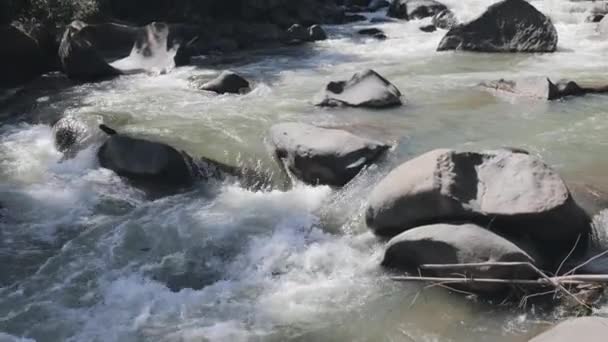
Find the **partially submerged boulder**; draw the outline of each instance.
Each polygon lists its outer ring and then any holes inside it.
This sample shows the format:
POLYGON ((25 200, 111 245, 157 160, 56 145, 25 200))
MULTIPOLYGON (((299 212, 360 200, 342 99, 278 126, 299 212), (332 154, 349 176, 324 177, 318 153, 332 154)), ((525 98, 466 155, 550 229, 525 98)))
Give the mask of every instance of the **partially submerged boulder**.
POLYGON ((308 29, 309 37, 310 41, 318 41, 325 40, 327 39, 327 35, 326 33, 320 25, 313 25, 308 29))
POLYGON ((199 89, 215 92, 221 94, 229 93, 238 94, 244 93, 250 91, 250 83, 244 78, 238 74, 229 70, 227 70, 222 72, 219 76, 212 80, 203 84, 199 89))
POLYGON ((320 25, 313 25, 308 28, 302 27, 304 26, 297 24, 293 24, 287 31, 287 37, 288 43, 293 44, 323 40, 327 39, 327 34, 320 25))
POLYGON ((580 317, 578 318, 573 318, 560 323, 541 334, 531 339, 529 342, 570 342, 579 340, 583 340, 585 342, 605 342, 608 335, 608 318, 600 317, 580 317))
POLYGON ((377 108, 382 108, 398 106, 402 104, 402 94, 394 85, 376 72, 368 69, 353 75, 351 79, 347 81, 330 82, 326 87, 322 95, 323 99, 316 104, 319 106, 326 106, 330 107, 343 106, 377 108))
POLYGON ((428 33, 436 31, 438 29, 433 25, 424 25, 426 26, 419 27, 420 30, 428 33))
POLYGON ((0 73, 3 75, 0 78, 0 88, 5 87, 13 87, 32 80, 38 76, 46 70, 48 63, 47 57, 45 53, 41 48, 36 40, 16 26, 10 25, 2 25, 0 28, 0 39, 5 43, 0 46, 0 73))
POLYGON ((321 185, 343 186, 350 181, 364 168, 374 163, 387 151, 390 146, 379 142, 359 137, 344 130, 323 128, 301 123, 282 123, 271 127, 270 134, 275 156, 298 179, 308 184, 321 185))
POLYGON ((437 51, 454 50, 462 50, 482 52, 553 52, 557 49, 558 34, 550 19, 525 0, 504 0, 491 6, 478 18, 468 23, 454 27, 447 33, 438 46, 437 51))
POLYGON ((454 13, 450 9, 445 9, 435 15, 432 20, 432 23, 436 28, 448 30, 457 25, 458 21, 454 13))
POLYGON ((166 144, 135 138, 121 134, 102 124, 100 128, 111 137, 99 148, 97 155, 100 165, 115 172, 119 175, 137 182, 143 182, 154 185, 183 187, 191 185, 195 179, 195 173, 191 158, 186 154, 166 144))
MULTIPOLYGON (((437 224, 414 228, 392 238, 387 245, 382 265, 389 268, 435 277, 454 277, 454 273, 462 274, 474 278, 515 279, 522 279, 539 278, 535 272, 526 266, 514 267, 487 266, 467 269, 419 270, 420 265, 431 264, 455 264, 497 262, 524 262, 535 263, 535 259, 515 244, 492 232, 474 224, 437 224)), ((506 284, 478 283, 469 283, 455 286, 471 291, 488 292, 496 292, 505 288, 506 284)))
POLYGON ((586 235, 589 231, 589 217, 575 202, 564 182, 557 173, 535 156, 506 150, 482 152, 458 152, 447 149, 438 149, 426 153, 403 164, 392 171, 375 187, 370 196, 366 217, 367 224, 377 235, 390 237, 420 225, 446 222, 454 220, 466 220, 476 222, 511 235, 527 235, 536 240, 551 243, 556 247, 562 243, 570 244, 580 235, 586 235))
POLYGON ((421 18, 431 17, 448 8, 443 4, 434 0, 393 0, 386 15, 391 17, 408 20, 423 19, 421 18))
POLYGON ((525 97, 546 100, 555 100, 564 98, 570 96, 582 96, 591 93, 608 93, 608 86, 598 87, 581 87, 575 81, 563 80, 553 83, 549 78, 537 77, 529 77, 515 80, 508 80, 502 79, 490 82, 485 82, 479 85, 484 89, 489 90, 496 94, 525 97))
POLYGON ((67 27, 62 39, 59 51, 60 62, 63 70, 69 78, 81 81, 96 81, 114 77, 120 75, 121 72, 108 64, 108 63, 93 44, 91 40, 90 33, 91 29, 84 23, 79 21, 74 21, 67 27))

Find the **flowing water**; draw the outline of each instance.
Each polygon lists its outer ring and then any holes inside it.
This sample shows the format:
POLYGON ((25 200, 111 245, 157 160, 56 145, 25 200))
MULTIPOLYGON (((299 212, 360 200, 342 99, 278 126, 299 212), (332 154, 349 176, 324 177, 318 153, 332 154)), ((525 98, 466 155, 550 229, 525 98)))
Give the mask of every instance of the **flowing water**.
MULTIPOLYGON (((308 46, 251 52, 233 56, 228 64, 209 63, 201 56, 198 66, 177 68, 168 73, 131 75, 98 84, 66 85, 26 92, 26 100, 2 111, 8 123, 0 127, 0 326, 0 341, 524 341, 546 327, 554 313, 474 300, 438 289, 392 282, 379 266, 384 244, 367 231, 363 217, 366 199, 374 184, 395 165, 433 148, 483 149, 517 145, 540 155, 569 181, 603 185, 603 172, 608 164, 605 131, 608 127, 608 97, 596 95, 554 102, 498 97, 475 88, 478 82, 518 76, 544 76, 575 79, 580 82, 608 82, 608 37, 596 33, 596 25, 583 22, 593 3, 546 0, 532 3, 551 17, 559 32, 559 51, 552 54, 477 54, 434 51, 444 32, 424 33, 418 30, 426 21, 372 24, 385 30, 390 39, 383 41, 353 37, 353 30, 373 25, 364 23, 327 28, 331 39, 308 46), (93 125, 103 121, 120 131, 169 143, 197 156, 205 156, 231 163, 253 164, 275 173, 275 187, 262 191, 247 190, 234 183, 200 184, 190 192, 153 199, 96 163, 94 144, 66 162, 54 147, 49 120, 71 114, 93 125), (269 126, 282 121, 299 121, 342 128, 397 145, 384 164, 367 170, 343 190, 297 185, 287 190, 280 185, 279 169, 270 157, 266 142, 269 126), (408 105, 390 110, 324 109, 312 106, 314 97, 328 81, 346 78, 364 68, 374 68, 404 92, 408 105), (254 91, 244 96, 215 95, 191 89, 188 79, 193 75, 210 78, 228 67, 255 81, 254 91)), ((479 0, 445 1, 463 21, 480 14, 491 1, 479 0)))

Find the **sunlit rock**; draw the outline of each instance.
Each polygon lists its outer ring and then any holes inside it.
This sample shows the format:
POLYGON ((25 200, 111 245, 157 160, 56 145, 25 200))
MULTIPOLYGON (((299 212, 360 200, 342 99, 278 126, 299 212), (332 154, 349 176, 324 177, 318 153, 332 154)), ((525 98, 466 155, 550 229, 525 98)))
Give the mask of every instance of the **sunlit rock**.
POLYGON ((319 106, 325 106, 329 107, 342 106, 378 108, 384 108, 398 106, 402 104, 402 94, 394 85, 373 70, 364 70, 364 71, 354 74, 350 80, 344 81, 330 82, 321 95, 322 99, 316 104, 319 106))

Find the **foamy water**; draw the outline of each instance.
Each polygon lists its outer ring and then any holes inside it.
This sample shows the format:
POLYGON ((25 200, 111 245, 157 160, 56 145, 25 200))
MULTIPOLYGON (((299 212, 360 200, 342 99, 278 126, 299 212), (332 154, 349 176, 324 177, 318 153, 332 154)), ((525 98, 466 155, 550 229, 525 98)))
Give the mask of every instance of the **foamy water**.
MULTIPOLYGON (((85 118, 88 125, 104 122, 121 131, 166 142, 197 155, 232 163, 255 164, 280 176, 278 167, 269 155, 266 138, 268 129, 275 122, 298 121, 338 127, 398 145, 384 164, 370 169, 342 190, 298 185, 288 190, 248 191, 235 184, 199 184, 189 192, 159 199, 150 198, 96 163, 96 144, 66 162, 53 146, 51 128, 43 122, 0 126, 0 275, 0 341, 381 341, 524 341, 546 326, 540 321, 552 319, 552 314, 479 302, 440 290, 396 283, 379 267, 384 245, 366 229, 363 218, 366 199, 374 184, 395 165, 435 147, 478 149, 518 146, 539 154, 569 180, 606 188, 604 177, 608 97, 593 96, 550 103, 497 97, 474 88, 478 82, 516 76, 546 76, 586 82, 606 82, 608 39, 596 33, 596 25, 583 22, 594 4, 556 0, 532 2, 554 20, 560 36, 558 53, 550 54, 513 55, 434 52, 444 32, 424 33, 417 29, 429 20, 379 24, 357 23, 348 26, 326 27, 331 39, 313 45, 247 53, 224 65, 175 68, 166 74, 125 76, 112 81, 71 87, 30 100, 38 104, 19 114, 33 118, 66 115, 85 118), (313 107, 313 98, 328 81, 346 78, 364 68, 374 68, 396 85, 408 99, 408 106, 382 111, 355 109, 324 109, 313 107), (211 78, 227 67, 253 80, 254 90, 244 96, 207 94, 189 87, 190 76, 211 78), (370 26, 382 28, 389 37, 385 42, 353 36, 354 30, 370 26)), ((493 1, 448 1, 462 21, 476 17, 493 1)))

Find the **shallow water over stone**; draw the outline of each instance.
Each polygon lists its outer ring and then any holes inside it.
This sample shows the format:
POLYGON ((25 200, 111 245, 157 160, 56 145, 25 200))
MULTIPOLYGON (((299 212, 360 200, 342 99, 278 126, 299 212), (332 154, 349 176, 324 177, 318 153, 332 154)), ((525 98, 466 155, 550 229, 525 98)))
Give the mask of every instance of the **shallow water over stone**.
MULTIPOLYGON (((604 131, 608 126, 608 96, 594 95, 553 102, 496 96, 474 86, 483 81, 528 76, 572 79, 580 83, 606 83, 608 38, 596 32, 596 24, 583 22, 593 4, 548 0, 531 2, 552 19, 561 37, 555 54, 477 54, 458 52, 434 52, 445 31, 425 33, 417 29, 428 21, 418 21, 326 27, 331 39, 310 45, 236 54, 223 63, 207 63, 208 57, 198 57, 198 66, 180 67, 166 73, 125 76, 106 82, 26 92, 25 99, 4 107, 0 116, 25 118, 27 123, 9 123, 0 127, 0 332, 0 340, 23 337, 39 341, 310 341, 525 341, 545 327, 555 313, 475 301, 438 289, 392 282, 379 266, 384 244, 367 231, 363 217, 366 199, 372 188, 391 168, 416 155, 438 147, 462 149, 490 149, 505 146, 520 147, 540 155, 574 185, 588 184, 608 190, 603 171, 608 164, 604 131), (231 183, 201 184, 189 192, 163 198, 151 198, 96 163, 96 144, 80 152, 74 159, 61 162, 61 154, 54 149, 50 121, 64 115, 86 117, 88 123, 103 122, 121 131, 171 144, 197 156, 205 156, 232 164, 241 163, 274 172, 274 188, 267 191, 250 191, 231 183), (346 129, 370 138, 398 145, 383 164, 366 171, 342 190, 298 185, 287 191, 267 147, 267 132, 272 123, 296 121, 346 129), (345 79, 365 68, 373 68, 399 88, 407 101, 406 106, 382 110, 313 107, 317 93, 330 81, 345 79), (212 77, 228 67, 253 81, 253 91, 245 95, 218 95, 197 90, 189 86, 191 76, 212 77), (356 30, 373 26, 383 29, 389 38, 383 41, 356 36, 356 30)), ((445 1, 462 21, 474 17, 486 8, 488 1, 445 1)))

